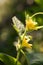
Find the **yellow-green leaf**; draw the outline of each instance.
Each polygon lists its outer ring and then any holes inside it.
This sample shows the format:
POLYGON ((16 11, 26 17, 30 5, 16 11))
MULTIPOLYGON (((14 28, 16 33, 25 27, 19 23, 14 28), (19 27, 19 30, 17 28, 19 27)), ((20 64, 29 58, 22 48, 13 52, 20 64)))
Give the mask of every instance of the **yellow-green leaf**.
MULTIPOLYGON (((0 53, 0 62, 1 60, 4 64, 9 65, 16 65, 16 64, 17 59, 13 57, 3 53, 0 53)), ((18 64, 17 65, 21 65, 21 64, 18 60, 18 64)))

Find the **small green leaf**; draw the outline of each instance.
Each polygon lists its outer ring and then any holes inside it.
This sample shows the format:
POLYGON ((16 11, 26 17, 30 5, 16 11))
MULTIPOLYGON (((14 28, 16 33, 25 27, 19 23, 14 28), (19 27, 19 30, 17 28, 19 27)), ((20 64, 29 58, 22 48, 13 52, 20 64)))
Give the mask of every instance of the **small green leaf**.
MULTIPOLYGON (((13 57, 3 53, 0 53, 0 60, 6 64, 7 65, 16 65, 16 60, 17 62, 17 59, 13 57)), ((18 62, 18 64, 17 65, 21 65, 22 64, 18 62)))

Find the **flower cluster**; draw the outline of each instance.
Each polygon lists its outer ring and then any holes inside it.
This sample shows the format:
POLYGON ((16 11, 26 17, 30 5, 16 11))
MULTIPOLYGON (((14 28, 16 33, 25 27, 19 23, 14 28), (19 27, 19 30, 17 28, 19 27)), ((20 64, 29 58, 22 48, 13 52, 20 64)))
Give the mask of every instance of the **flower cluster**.
POLYGON ((37 30, 43 27, 43 26, 39 26, 37 25, 38 23, 32 20, 32 16, 33 17, 38 14, 43 14, 42 12, 38 12, 40 13, 36 13, 30 17, 28 16, 30 15, 26 14, 26 19, 25 20, 26 26, 23 25, 20 20, 18 20, 15 16, 12 18, 14 25, 13 25, 16 30, 18 33, 19 35, 19 41, 17 45, 16 43, 16 48, 19 49, 24 47, 32 49, 30 48, 32 48, 32 44, 29 43, 30 39, 31 41, 31 36, 30 35, 26 36, 26 32, 32 30, 30 31, 35 30, 37 30), (24 30, 24 33, 21 34, 23 35, 19 34, 19 33, 23 32, 21 31, 24 30), (18 26, 18 24, 19 24, 19 25, 18 26), (22 29, 23 30, 21 30, 21 29, 22 29), (18 31, 19 31, 20 32, 18 32, 18 31))

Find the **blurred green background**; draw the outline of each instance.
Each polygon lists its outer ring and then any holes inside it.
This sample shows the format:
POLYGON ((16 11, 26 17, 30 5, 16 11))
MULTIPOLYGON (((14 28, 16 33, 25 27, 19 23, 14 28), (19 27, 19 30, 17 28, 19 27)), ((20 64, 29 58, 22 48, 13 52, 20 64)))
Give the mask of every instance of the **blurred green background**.
MULTIPOLYGON (((5 53, 10 55, 16 57, 16 51, 15 53, 16 49, 13 44, 16 39, 16 38, 18 35, 16 31, 14 29, 12 25, 13 24, 12 19, 13 16, 17 16, 17 17, 21 22, 25 23, 25 16, 24 12, 26 11, 30 16, 35 13, 38 12, 43 12, 43 0, 2 0, 4 1, 0 0, 0 53, 5 53)), ((32 44, 33 42, 33 49, 35 53, 42 53, 43 55, 43 29, 39 29, 41 30, 29 32, 29 35, 30 33, 33 37, 32 44)), ((39 25, 43 25, 43 15, 38 15, 34 17, 36 21, 37 21, 39 25)), ((43 62, 38 63, 40 64, 37 63, 37 65, 43 65, 43 62)), ((0 60, 0 64, 3 65, 5 64, 1 63, 1 61, 0 60)), ((34 63, 33 65, 35 65, 34 63)))

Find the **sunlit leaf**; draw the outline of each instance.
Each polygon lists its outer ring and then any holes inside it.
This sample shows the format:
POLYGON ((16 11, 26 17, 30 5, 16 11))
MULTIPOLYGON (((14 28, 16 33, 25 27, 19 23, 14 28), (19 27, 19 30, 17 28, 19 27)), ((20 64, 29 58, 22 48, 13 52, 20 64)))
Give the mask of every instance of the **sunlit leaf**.
MULTIPOLYGON (((18 60, 13 57, 3 53, 0 53, 0 62, 1 60, 4 64, 9 65, 16 65, 16 62, 18 60)), ((18 64, 17 65, 21 65, 18 61, 18 64)))

